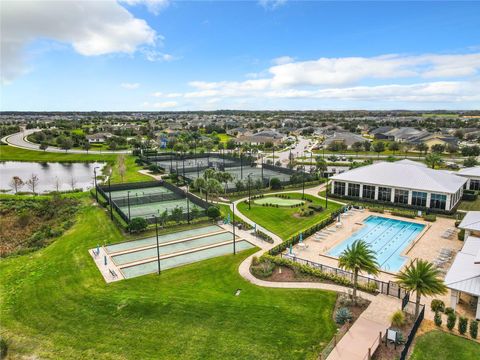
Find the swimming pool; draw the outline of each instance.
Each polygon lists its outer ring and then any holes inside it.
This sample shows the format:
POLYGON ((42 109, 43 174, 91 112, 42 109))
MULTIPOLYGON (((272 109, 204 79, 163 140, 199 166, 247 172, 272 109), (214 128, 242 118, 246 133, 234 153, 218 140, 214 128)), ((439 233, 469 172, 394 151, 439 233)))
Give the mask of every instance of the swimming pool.
POLYGON ((425 225, 401 220, 386 218, 378 216, 369 216, 364 222, 363 227, 341 243, 330 250, 328 255, 337 257, 349 246, 356 240, 363 240, 368 243, 376 255, 378 263, 383 271, 397 272, 402 267, 406 260, 406 257, 400 255, 403 251, 424 229, 425 225))

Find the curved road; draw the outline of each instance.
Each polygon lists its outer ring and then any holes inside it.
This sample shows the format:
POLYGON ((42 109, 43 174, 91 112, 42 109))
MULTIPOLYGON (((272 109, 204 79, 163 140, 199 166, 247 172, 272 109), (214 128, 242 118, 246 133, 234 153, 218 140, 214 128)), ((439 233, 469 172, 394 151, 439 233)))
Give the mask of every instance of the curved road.
MULTIPOLYGON (((40 131, 40 129, 29 129, 17 133, 5 136, 0 140, 4 143, 14 147, 30 150, 37 151, 44 151, 39 148, 39 144, 33 143, 27 140, 26 137, 31 134, 35 132, 40 131)), ((129 150, 109 151, 109 150, 104 151, 100 150, 89 150, 89 151, 77 149, 71 149, 67 151, 68 153, 79 154, 128 154, 132 152, 129 150)), ((48 147, 44 152, 65 153, 66 151, 56 147, 48 147)))

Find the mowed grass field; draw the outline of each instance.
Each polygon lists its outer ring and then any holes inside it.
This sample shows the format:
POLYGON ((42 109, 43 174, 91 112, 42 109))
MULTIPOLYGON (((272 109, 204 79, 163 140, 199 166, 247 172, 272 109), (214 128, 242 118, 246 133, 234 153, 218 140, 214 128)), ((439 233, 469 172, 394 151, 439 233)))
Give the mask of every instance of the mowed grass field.
MULTIPOLYGON (((256 204, 252 201, 250 211, 247 204, 243 202, 238 205, 239 210, 253 221, 276 234, 285 240, 298 233, 329 217, 332 212, 337 210, 342 206, 329 200, 328 208, 319 213, 315 212, 313 216, 303 217, 294 215, 299 212, 299 208, 283 207, 269 207, 256 204)), ((306 194, 305 198, 313 200, 313 204, 317 204, 325 207, 325 200, 306 194)), ((287 193, 293 199, 302 199, 302 193, 287 193)))
POLYGON ((84 205, 80 211, 75 225, 61 237, 48 247, 35 253, 2 260, 0 264, 0 316, 2 323, 0 334, 9 342, 9 352, 15 357, 52 359, 316 359, 320 350, 332 337, 336 330, 332 317, 336 294, 332 292, 297 289, 277 289, 257 287, 244 280, 238 273, 238 267, 242 260, 256 250, 221 257, 163 272, 160 276, 154 274, 107 285, 86 250, 100 242, 114 243, 123 239, 119 231, 109 220, 104 210, 91 205, 84 205), (234 296, 236 289, 241 289, 241 296, 234 296))
POLYGON ((417 338, 410 360, 471 360, 480 358, 480 344, 468 339, 444 332, 436 330, 422 335, 417 338))

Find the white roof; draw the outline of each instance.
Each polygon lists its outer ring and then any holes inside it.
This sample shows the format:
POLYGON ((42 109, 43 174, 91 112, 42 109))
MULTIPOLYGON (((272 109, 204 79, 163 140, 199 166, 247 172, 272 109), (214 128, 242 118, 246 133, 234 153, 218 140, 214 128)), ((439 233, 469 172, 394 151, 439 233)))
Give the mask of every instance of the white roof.
POLYGON ((467 180, 461 177, 453 175, 446 171, 439 170, 435 170, 405 161, 397 162, 381 162, 351 170, 331 177, 334 180, 363 183, 381 185, 393 187, 444 193, 455 193, 460 189, 467 180))
POLYGON ((462 229, 474 231, 480 231, 480 211, 469 211, 467 213, 458 227, 462 229))
POLYGON ((449 288, 471 294, 475 296, 480 296, 480 263, 475 263, 476 259, 479 259, 480 249, 480 238, 471 236, 468 236, 462 249, 457 255, 452 265, 445 278, 445 283, 449 288))
POLYGON ((457 174, 460 176, 475 176, 480 177, 480 166, 475 166, 477 167, 472 167, 464 168, 458 171, 457 174))
POLYGON ((413 165, 421 167, 427 167, 427 165, 421 162, 411 160, 407 159, 403 159, 396 162, 396 164, 400 164, 413 165))

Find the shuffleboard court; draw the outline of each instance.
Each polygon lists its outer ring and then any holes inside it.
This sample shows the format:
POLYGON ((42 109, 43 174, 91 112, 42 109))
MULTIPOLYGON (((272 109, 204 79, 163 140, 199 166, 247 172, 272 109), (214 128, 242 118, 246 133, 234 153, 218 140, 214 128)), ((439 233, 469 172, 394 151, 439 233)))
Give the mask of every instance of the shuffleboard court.
MULTIPOLYGON (((189 240, 185 240, 178 242, 161 245, 159 249, 160 256, 176 253, 195 248, 222 243, 233 240, 232 234, 229 232, 225 232, 219 234, 211 235, 189 240)), ((157 248, 155 247, 130 253, 113 256, 112 259, 116 265, 122 265, 136 261, 156 257, 157 255, 157 248)))
MULTIPOLYGON (((179 232, 172 233, 160 235, 158 239, 159 243, 163 243, 172 241, 176 240, 185 239, 197 236, 201 236, 206 234, 213 233, 226 230, 216 225, 212 225, 199 228, 191 229, 179 232)), ((110 254, 133 249, 152 245, 156 245, 156 237, 151 237, 147 238, 138 240, 125 242, 109 245, 105 247, 106 251, 110 254)))
POLYGON ((266 204, 271 204, 281 206, 288 206, 299 205, 304 203, 305 202, 299 199, 288 199, 276 197, 265 197, 258 199, 254 200, 254 203, 259 205, 266 204))
MULTIPOLYGON (((200 261, 215 257, 226 255, 232 253, 232 243, 192 252, 167 258, 161 260, 161 269, 164 270, 200 261)), ((158 264, 156 260, 138 265, 122 268, 121 271, 125 278, 131 278, 157 272, 158 268, 158 264)), ((239 252, 255 247, 252 244, 244 240, 236 242, 236 248, 239 252)))

